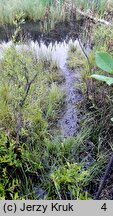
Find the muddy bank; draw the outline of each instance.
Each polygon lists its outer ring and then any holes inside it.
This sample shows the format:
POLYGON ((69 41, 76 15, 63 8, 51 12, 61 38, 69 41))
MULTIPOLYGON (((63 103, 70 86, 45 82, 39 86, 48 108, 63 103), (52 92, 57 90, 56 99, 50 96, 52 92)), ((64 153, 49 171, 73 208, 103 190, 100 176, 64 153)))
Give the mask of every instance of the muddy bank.
MULTIPOLYGON (((77 85, 80 83, 81 75, 79 70, 75 70, 74 72, 68 68, 66 63, 68 57, 69 43, 67 49, 64 47, 62 48, 64 48, 63 52, 61 56, 60 67, 65 78, 65 82, 63 86, 63 87, 65 91, 65 110, 62 114, 62 116, 59 122, 59 125, 61 129, 61 134, 62 138, 72 137, 77 134, 76 133, 79 125, 80 118, 79 115, 80 115, 80 111, 77 106, 78 102, 82 100, 82 95, 80 89, 78 89, 77 85)), ((75 43, 77 47, 78 45, 78 40, 74 41, 74 45, 75 43)))
POLYGON ((78 101, 79 103, 82 99, 82 94, 80 90, 79 85, 81 80, 81 76, 80 69, 77 69, 73 71, 68 68, 67 65, 68 52, 69 50, 70 44, 72 44, 75 46, 82 52, 80 48, 78 40, 77 39, 74 41, 71 40, 67 43, 66 41, 57 43, 55 45, 54 44, 52 49, 54 50, 53 55, 55 60, 58 62, 61 72, 63 75, 65 79, 65 81, 61 86, 63 89, 65 93, 65 110, 63 111, 59 121, 58 122, 58 126, 60 129, 62 138, 72 137, 76 135, 78 127, 79 127, 80 115, 80 110, 78 107, 78 101))
POLYGON ((65 66, 64 71, 63 69, 63 73, 64 75, 66 80, 65 84, 66 96, 66 102, 65 100, 66 105, 66 109, 59 123, 60 123, 61 129, 61 133, 63 138, 71 137, 75 136, 79 127, 80 117, 80 111, 77 106, 78 102, 80 102, 82 99, 82 95, 81 91, 75 86, 78 85, 80 82, 80 76, 81 78, 80 72, 76 70, 75 73, 71 71, 65 66))

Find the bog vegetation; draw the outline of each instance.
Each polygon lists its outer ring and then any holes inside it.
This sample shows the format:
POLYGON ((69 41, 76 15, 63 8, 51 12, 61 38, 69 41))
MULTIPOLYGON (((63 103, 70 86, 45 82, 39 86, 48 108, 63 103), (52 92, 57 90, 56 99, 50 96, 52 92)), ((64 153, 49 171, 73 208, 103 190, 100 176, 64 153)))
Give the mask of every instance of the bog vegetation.
POLYGON ((70 18, 70 17, 73 12, 74 14, 76 9, 84 9, 85 11, 89 10, 92 13, 96 13, 97 16, 103 16, 106 8, 106 6, 109 11, 111 10, 112 1, 110 0, 83 0, 35 0, 29 1, 31 0, 18 0, 20 1, 14 0, 12 4, 11 0, 0 0, 0 23, 1 25, 8 24, 8 23, 13 24, 13 22, 18 15, 23 14, 25 20, 35 20, 33 21, 40 20, 45 21, 53 23, 57 21, 59 21, 66 18, 70 18))
MULTIPOLYGON (((113 111, 113 94, 112 90, 113 78, 113 26, 111 25, 113 17, 112 14, 112 1, 96 0, 77 1, 65 0, 56 1, 44 0, 35 0, 31 1, 25 0, 14 1, 0 0, 0 26, 12 25, 16 25, 16 30, 13 35, 8 49, 2 48, 2 41, 0 51, 2 54, 0 61, 0 175, 0 199, 72 199, 86 200, 95 198, 102 178, 113 151, 113 111), (79 124, 79 129, 75 136, 62 139, 58 122, 66 108, 65 93, 64 89, 61 84, 65 83, 65 79, 61 71, 57 62, 53 60, 51 55, 37 54, 35 49, 31 49, 30 45, 19 49, 17 44, 16 37, 20 29, 21 24, 30 20, 50 22, 53 29, 55 23, 66 19, 70 20, 73 13, 73 19, 80 18, 79 10, 83 12, 85 21, 79 42, 81 51, 73 44, 71 44, 68 53, 67 63, 69 70, 73 70, 74 73, 79 70, 81 74, 81 80, 79 87, 82 93, 82 99, 78 104, 78 108, 83 112, 79 124), (93 22, 93 17, 104 19, 110 23, 108 25, 99 22, 93 22), (89 41, 90 51, 86 52, 85 46, 82 45, 89 41), (91 20, 89 16, 93 16, 91 20)), ((112 199, 112 171, 109 175, 100 197, 102 199, 112 199)))

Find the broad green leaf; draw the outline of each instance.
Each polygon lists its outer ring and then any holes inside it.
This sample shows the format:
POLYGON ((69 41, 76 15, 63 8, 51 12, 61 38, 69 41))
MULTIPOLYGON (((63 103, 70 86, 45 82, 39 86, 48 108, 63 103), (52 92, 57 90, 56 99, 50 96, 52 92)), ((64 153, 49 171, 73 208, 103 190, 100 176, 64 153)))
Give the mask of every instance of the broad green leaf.
POLYGON ((113 78, 112 77, 108 77, 103 75, 92 74, 94 75, 91 75, 91 77, 97 79, 95 80, 103 81, 107 83, 109 85, 113 84, 113 78))
POLYGON ((111 118, 112 123, 113 122, 113 118, 111 118))
POLYGON ((96 58, 96 63, 99 68, 109 73, 113 73, 113 60, 111 56, 112 55, 107 54, 109 53, 103 52, 97 52, 96 55, 95 60, 96 58))

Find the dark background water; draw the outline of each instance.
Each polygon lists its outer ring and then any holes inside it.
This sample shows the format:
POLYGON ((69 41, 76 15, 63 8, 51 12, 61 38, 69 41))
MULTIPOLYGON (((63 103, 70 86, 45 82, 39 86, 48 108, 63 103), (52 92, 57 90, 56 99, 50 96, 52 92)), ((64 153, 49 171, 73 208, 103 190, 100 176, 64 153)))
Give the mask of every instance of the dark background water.
MULTIPOLYGON (((53 42, 56 42, 54 41, 61 42, 65 40, 73 39, 73 40, 77 38, 81 31, 81 27, 83 24, 83 19, 79 19, 81 20, 66 21, 66 20, 55 24, 54 28, 52 29, 49 28, 49 24, 47 27, 47 29, 45 29, 45 26, 43 23, 37 22, 28 21, 20 26, 21 28, 20 32, 17 35, 17 41, 22 40, 27 41, 25 40, 33 39, 31 40, 40 42, 40 40, 44 40, 47 45, 51 42, 55 43, 53 42)), ((0 27, 0 41, 4 41, 6 42, 10 41, 15 30, 15 27, 10 25, 5 25, 0 27)))

